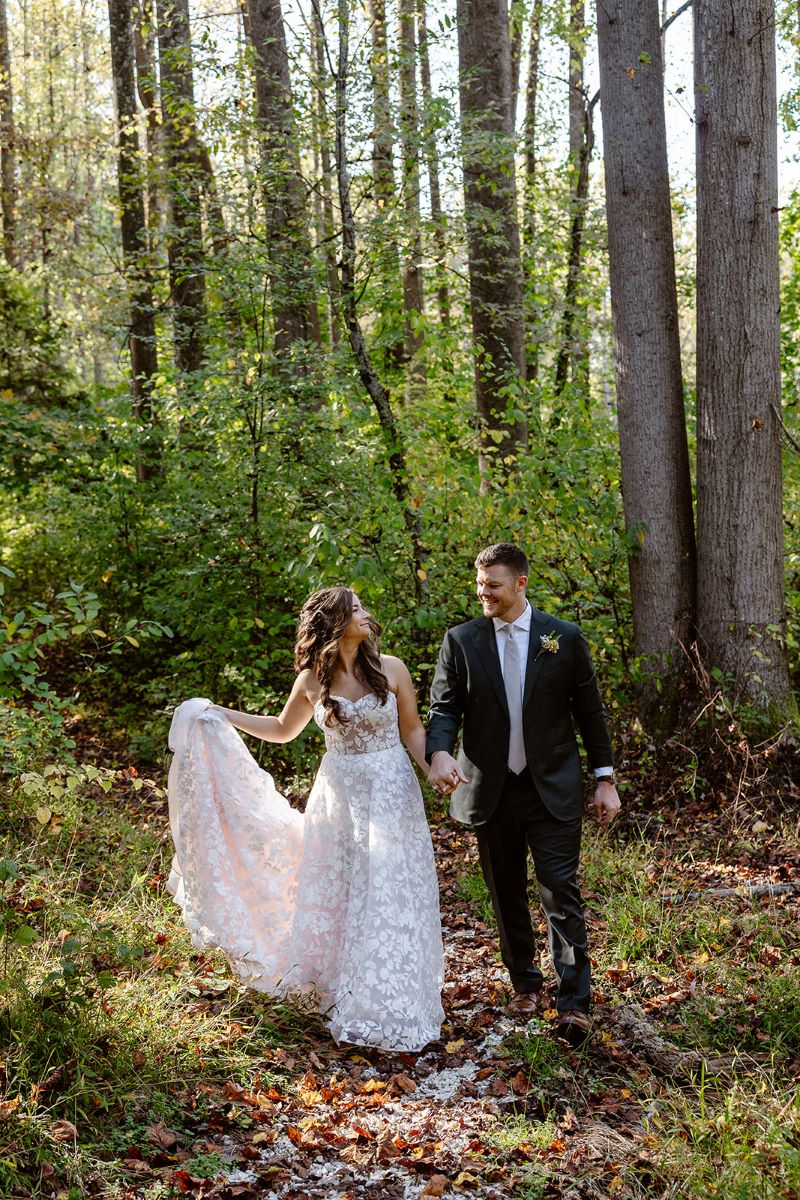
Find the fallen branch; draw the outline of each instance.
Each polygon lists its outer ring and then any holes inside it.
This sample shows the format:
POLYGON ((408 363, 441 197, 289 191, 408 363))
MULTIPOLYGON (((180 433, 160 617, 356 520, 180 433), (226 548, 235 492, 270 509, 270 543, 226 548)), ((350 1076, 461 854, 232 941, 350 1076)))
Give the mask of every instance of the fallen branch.
POLYGON ((673 903, 701 899, 709 896, 725 898, 742 897, 755 897, 769 895, 800 894, 800 883, 796 882, 754 885, 742 885, 731 888, 709 888, 694 892, 664 893, 660 897, 664 902, 673 903))
POLYGON ((735 1055, 709 1058, 697 1051, 684 1051, 663 1037, 648 1019, 638 1005, 628 1005, 615 1010, 615 1016, 618 1028, 634 1050, 642 1054, 662 1072, 669 1075, 688 1075, 703 1071, 708 1075, 717 1075, 730 1071, 735 1055))

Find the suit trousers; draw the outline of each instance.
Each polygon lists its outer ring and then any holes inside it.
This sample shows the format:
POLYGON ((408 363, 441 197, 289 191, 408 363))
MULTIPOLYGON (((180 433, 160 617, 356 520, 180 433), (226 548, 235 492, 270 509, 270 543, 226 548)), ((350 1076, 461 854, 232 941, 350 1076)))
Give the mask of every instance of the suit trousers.
POLYGON ((536 961, 537 956, 528 900, 528 849, 532 856, 541 904, 547 920, 549 946, 558 983, 557 1010, 589 1011, 590 971, 583 906, 577 876, 580 852, 582 818, 566 822, 557 820, 543 804, 527 768, 519 776, 509 773, 497 808, 486 824, 476 827, 480 864, 490 893, 498 928, 502 959, 517 993, 537 992, 542 987, 543 977, 536 961))

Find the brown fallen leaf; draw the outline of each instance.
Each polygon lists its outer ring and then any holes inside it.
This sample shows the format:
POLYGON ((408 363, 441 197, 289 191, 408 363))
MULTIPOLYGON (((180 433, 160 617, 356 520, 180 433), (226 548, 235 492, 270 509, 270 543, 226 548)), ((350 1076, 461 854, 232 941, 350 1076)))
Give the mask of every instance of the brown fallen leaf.
POLYGON ((178 1134, 166 1127, 160 1122, 155 1125, 146 1127, 146 1134, 149 1141, 160 1149, 166 1150, 170 1150, 178 1143, 178 1134))
POLYGON ((402 1073, 398 1073, 391 1076, 387 1082, 387 1088, 393 1090, 398 1094, 410 1094, 417 1090, 417 1084, 415 1080, 406 1074, 402 1073))
POLYGON ((487 1094, 497 1097, 503 1097, 509 1094, 509 1087, 503 1079, 496 1077, 491 1081, 487 1087, 487 1094))
POLYGON ((420 1193, 420 1197, 433 1197, 437 1198, 443 1196, 445 1192, 450 1186, 450 1182, 447 1176, 438 1174, 434 1174, 430 1178, 425 1186, 420 1193))
POLYGON ((510 1080, 510 1087, 515 1094, 520 1096, 527 1095, 530 1088, 529 1080, 528 1076, 524 1070, 519 1070, 510 1080))
POLYGON ((67 1120, 62 1119, 53 1122, 50 1128, 51 1135, 55 1141, 62 1143, 77 1140, 77 1130, 74 1124, 67 1120))
POLYGON ((465 1170, 459 1173, 453 1182, 454 1188, 467 1188, 480 1186, 480 1180, 475 1176, 465 1170))

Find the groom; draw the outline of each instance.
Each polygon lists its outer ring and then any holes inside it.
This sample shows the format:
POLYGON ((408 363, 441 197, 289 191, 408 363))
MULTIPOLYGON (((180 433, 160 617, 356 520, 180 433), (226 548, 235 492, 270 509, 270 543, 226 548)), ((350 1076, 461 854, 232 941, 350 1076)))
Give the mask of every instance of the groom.
POLYGON ((558 980, 558 1032, 576 1046, 590 1033, 590 971, 582 902, 577 880, 584 799, 575 724, 597 778, 593 806, 600 823, 607 826, 621 806, 613 780, 613 757, 603 706, 588 647, 578 627, 532 608, 525 597, 530 567, 524 551, 509 542, 487 546, 476 558, 478 596, 485 614, 446 632, 432 686, 426 751, 432 786, 451 795, 451 816, 476 830, 481 867, 490 893, 499 932, 501 954, 516 994, 509 1009, 523 1018, 534 1014, 543 977, 538 965, 527 894, 527 856, 530 848, 549 935, 550 950, 558 980), (461 729, 462 741, 457 760, 451 756, 461 729))

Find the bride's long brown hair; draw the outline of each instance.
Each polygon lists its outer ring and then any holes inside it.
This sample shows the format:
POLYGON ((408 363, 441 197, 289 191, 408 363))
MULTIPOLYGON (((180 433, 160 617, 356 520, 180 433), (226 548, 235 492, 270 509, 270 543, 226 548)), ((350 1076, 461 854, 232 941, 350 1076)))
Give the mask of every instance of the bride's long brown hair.
MULTIPOLYGON (((321 589, 309 597, 301 611, 297 627, 294 658, 296 672, 309 668, 315 672, 320 684, 320 697, 327 714, 324 723, 329 724, 332 719, 343 723, 348 719, 343 716, 338 699, 330 693, 332 680, 337 668, 340 641, 352 619, 353 607, 353 592, 345 586, 321 589)), ((354 666, 355 676, 385 705, 389 692, 388 680, 382 669, 379 650, 380 624, 370 616, 371 636, 359 644, 354 666)))

